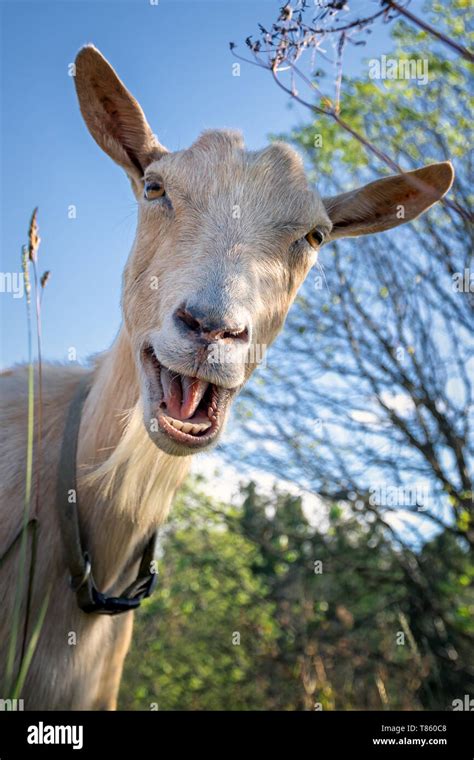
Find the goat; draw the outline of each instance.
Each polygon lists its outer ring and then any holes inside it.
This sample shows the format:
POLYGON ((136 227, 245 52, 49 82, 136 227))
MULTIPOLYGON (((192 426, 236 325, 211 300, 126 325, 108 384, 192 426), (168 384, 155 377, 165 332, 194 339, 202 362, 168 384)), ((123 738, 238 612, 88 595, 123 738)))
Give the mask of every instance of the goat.
MULTIPOLYGON (((277 141, 257 152, 246 151, 240 133, 230 130, 205 131, 190 148, 173 153, 158 142, 139 105, 98 50, 90 44, 79 51, 76 61, 75 84, 82 116, 94 140, 128 175, 138 206, 138 228, 124 274, 122 298, 123 324, 112 347, 98 357, 92 367, 44 365, 43 437, 38 545, 31 619, 35 620, 48 588, 53 589, 33 660, 29 668, 22 695, 26 709, 115 709, 123 664, 132 637, 133 611, 116 617, 83 612, 68 584, 67 558, 55 503, 55 490, 65 422, 76 389, 84 380, 91 386, 80 419, 76 465, 81 539, 92 560, 96 585, 115 593, 132 581, 148 538, 167 517, 175 493, 185 477, 193 454, 209 449, 219 440, 233 401, 256 367, 259 347, 268 347, 281 329, 297 291, 317 259, 319 247, 338 238, 376 233, 412 220, 444 196, 453 182, 453 168, 448 161, 375 181, 359 189, 324 199, 309 185, 300 156, 287 144, 277 141)), ((22 523, 26 445, 27 367, 18 365, 1 376, 1 490, 0 555, 11 545, 22 523)), ((4 672, 18 568, 18 548, 14 547, 1 568, 0 665, 4 672)))

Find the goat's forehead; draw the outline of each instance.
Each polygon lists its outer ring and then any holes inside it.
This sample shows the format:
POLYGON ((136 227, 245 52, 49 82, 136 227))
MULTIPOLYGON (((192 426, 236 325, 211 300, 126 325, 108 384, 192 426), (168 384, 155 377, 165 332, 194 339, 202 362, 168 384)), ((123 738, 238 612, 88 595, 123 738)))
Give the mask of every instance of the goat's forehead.
POLYGON ((229 130, 212 130, 202 134, 188 149, 168 154, 148 167, 147 173, 156 173, 161 175, 166 183, 175 184, 190 197, 196 192, 209 198, 229 195, 234 203, 259 209, 275 219, 287 217, 296 224, 310 225, 327 216, 318 193, 309 189, 301 156, 286 143, 276 142, 259 151, 246 151, 241 133, 229 130))
POLYGON ((165 171, 169 170, 181 173, 215 173, 216 167, 222 175, 229 169, 234 177, 236 172, 264 177, 271 173, 283 179, 298 182, 305 188, 307 182, 301 158, 287 143, 276 142, 258 151, 246 151, 242 133, 231 130, 213 130, 205 132, 187 149, 168 154, 153 164, 151 168, 165 171))

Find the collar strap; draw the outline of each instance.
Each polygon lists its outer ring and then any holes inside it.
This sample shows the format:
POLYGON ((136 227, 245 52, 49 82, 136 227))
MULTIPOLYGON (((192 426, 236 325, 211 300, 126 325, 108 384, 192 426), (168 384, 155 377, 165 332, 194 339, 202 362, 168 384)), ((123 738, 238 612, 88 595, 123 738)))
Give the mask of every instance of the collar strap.
POLYGON ((118 597, 107 596, 96 588, 93 578, 91 558, 82 546, 78 509, 78 500, 76 476, 76 464, 78 440, 82 409, 90 389, 89 378, 81 381, 70 405, 63 435, 59 462, 56 499, 64 550, 70 574, 70 585, 76 596, 78 605, 84 612, 114 615, 136 609, 143 599, 151 595, 156 585, 157 573, 152 571, 153 563, 156 557, 157 541, 157 531, 151 536, 143 553, 137 577, 118 597))

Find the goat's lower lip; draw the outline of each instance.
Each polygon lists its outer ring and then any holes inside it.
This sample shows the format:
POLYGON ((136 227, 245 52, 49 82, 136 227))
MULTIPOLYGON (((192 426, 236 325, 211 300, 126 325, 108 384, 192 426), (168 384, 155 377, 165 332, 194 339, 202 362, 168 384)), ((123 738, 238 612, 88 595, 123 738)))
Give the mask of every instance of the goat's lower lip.
POLYGON ((158 423, 161 432, 173 441, 188 448, 199 448, 207 446, 217 437, 223 422, 226 410, 234 391, 210 383, 195 411, 191 417, 184 419, 177 419, 167 408, 163 384, 164 378, 162 374, 166 373, 167 383, 171 374, 175 383, 178 377, 180 383, 199 382, 197 378, 191 378, 171 370, 160 363, 151 347, 146 347, 142 352, 143 364, 148 381, 153 414, 158 423), (195 432, 187 432, 177 427, 178 425, 191 427, 195 432), (197 430, 210 423, 206 429, 197 430))

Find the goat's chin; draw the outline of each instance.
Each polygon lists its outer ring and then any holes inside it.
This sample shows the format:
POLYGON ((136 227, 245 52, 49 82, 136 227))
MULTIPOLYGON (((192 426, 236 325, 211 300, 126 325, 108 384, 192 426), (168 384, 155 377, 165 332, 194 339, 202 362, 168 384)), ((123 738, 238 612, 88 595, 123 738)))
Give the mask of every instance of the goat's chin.
POLYGON ((149 429, 146 418, 143 419, 149 436, 157 448, 168 455, 176 457, 182 457, 191 456, 200 452, 212 449, 218 442, 225 423, 223 423, 221 430, 207 440, 196 444, 195 441, 181 443, 173 438, 169 437, 163 430, 153 431, 149 429))
POLYGON ((191 377, 164 366, 158 361, 152 349, 148 347, 141 354, 143 418, 145 427, 150 438, 161 451, 173 456, 188 456, 211 448, 218 442, 226 421, 230 405, 239 388, 228 389, 197 377, 191 377))
POLYGON ((172 423, 168 422, 166 415, 156 410, 147 398, 143 404, 144 413, 143 418, 144 425, 149 436, 158 449, 169 455, 180 457, 193 455, 201 451, 209 450, 217 444, 224 429, 227 418, 227 413, 230 403, 227 404, 227 408, 221 412, 219 418, 205 434, 198 436, 177 430, 172 423))

